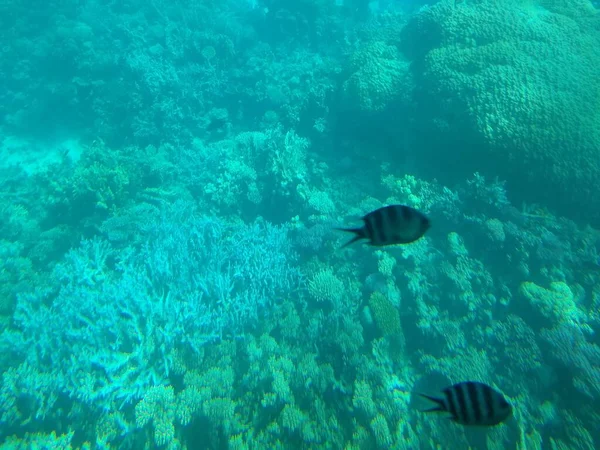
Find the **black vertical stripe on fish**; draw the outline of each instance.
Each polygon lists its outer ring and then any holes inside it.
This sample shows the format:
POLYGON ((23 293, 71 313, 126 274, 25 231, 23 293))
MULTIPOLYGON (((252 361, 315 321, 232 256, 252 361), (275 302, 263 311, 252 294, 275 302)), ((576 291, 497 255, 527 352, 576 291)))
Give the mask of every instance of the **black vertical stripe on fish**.
POLYGON ((457 411, 456 403, 454 397, 453 392, 449 389, 445 389, 444 393, 446 397, 446 402, 448 409, 454 420, 458 420, 459 418, 457 411))
POLYGON ((402 214, 404 217, 404 212, 405 208, 404 207, 400 208, 396 208, 392 206, 391 207, 387 207, 385 210, 387 211, 389 220, 390 223, 393 224, 397 223, 398 217, 398 209, 402 209, 402 214))
POLYGON ((480 385, 470 382, 465 384, 467 385, 468 398, 472 407, 472 414, 473 412, 472 418, 475 423, 479 423, 482 419, 482 415, 479 397, 479 392, 480 385))
POLYGON ((393 232, 395 228, 393 223, 391 223, 390 218, 390 212, 393 208, 388 207, 381 209, 380 220, 381 218, 381 234, 383 243, 392 242, 394 238, 394 232, 393 232))
POLYGON ((410 221, 412 217, 411 211, 412 210, 405 206, 400 207, 401 211, 402 219, 406 221, 410 221))
POLYGON ((490 389, 485 389, 482 385, 483 394, 485 401, 485 402, 487 409, 487 413, 486 418, 489 420, 493 419, 495 410, 494 403, 495 403, 492 395, 493 391, 490 389))
POLYGON ((461 409, 456 390, 454 389, 448 389, 448 391, 452 399, 455 409, 456 413, 456 417, 451 419, 460 422, 462 419, 462 413, 461 409))
POLYGON ((459 417, 462 422, 465 423, 469 420, 468 413, 468 408, 463 389, 463 383, 455 385, 451 388, 455 393, 457 398, 458 403, 458 407, 459 417))
POLYGON ((375 222, 375 217, 374 213, 369 215, 365 216, 364 221, 365 221, 365 225, 370 231, 370 243, 373 245, 378 245, 379 240, 379 236, 376 223, 375 222))
POLYGON ((387 242, 387 234, 385 228, 386 228, 385 213, 385 209, 383 210, 380 209, 373 213, 371 217, 374 222, 373 227, 377 235, 377 239, 376 240, 377 244, 382 244, 387 242))
POLYGON ((366 234, 371 242, 376 241, 377 239, 374 228, 373 223, 370 216, 365 216, 364 219, 366 231, 366 234))

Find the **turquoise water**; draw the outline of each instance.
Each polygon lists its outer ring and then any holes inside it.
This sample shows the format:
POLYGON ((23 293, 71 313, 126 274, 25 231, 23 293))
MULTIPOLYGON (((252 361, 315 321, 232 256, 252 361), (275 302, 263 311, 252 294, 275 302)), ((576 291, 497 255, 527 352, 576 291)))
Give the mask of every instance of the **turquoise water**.
POLYGON ((337 449, 591 449, 599 447, 600 323, 600 12, 589 0, 442 0, 438 2, 341 0, 95 1, 1 2, 0 7, 0 369, 0 448, 337 449), (439 395, 443 388, 464 381, 481 381, 500 391, 513 406, 514 415, 499 426, 484 428, 465 427, 421 410, 432 406, 417 394, 439 395), (341 249, 350 236, 334 228, 360 226, 360 216, 389 204, 406 204, 428 215, 432 225, 423 238, 411 244, 376 248, 358 243, 341 249))

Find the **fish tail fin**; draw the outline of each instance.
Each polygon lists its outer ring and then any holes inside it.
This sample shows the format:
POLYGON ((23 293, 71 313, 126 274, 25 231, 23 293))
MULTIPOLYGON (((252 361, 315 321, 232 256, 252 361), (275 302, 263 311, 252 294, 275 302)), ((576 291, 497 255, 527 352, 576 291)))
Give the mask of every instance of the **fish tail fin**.
POLYGON ((425 398, 437 404, 437 406, 432 407, 428 409, 422 410, 420 411, 423 412, 437 412, 446 411, 446 408, 442 399, 430 396, 423 394, 419 394, 420 396, 425 398))
POLYGON ((363 228, 336 228, 336 230, 354 233, 357 234, 351 240, 344 244, 341 248, 344 248, 348 246, 361 239, 367 238, 366 237, 366 236, 363 228))

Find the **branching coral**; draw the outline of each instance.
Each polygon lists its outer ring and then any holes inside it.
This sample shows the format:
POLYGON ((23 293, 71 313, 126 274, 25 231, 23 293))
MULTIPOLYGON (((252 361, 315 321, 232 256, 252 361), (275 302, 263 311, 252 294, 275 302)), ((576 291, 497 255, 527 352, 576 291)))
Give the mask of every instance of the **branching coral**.
POLYGON ((292 432, 299 430, 303 424, 307 419, 306 415, 300 410, 297 407, 287 404, 283 409, 281 413, 281 420, 283 427, 287 429, 292 432))
POLYGON ((281 183, 285 185, 294 182, 306 180, 307 174, 306 162, 307 156, 307 151, 310 146, 309 140, 299 136, 293 129, 286 132, 282 142, 273 141, 274 148, 271 149, 272 153, 271 157, 272 171, 281 179, 281 183))
POLYGON ((162 446, 170 442, 174 439, 175 435, 174 421, 175 417, 175 394, 172 386, 155 386, 150 388, 143 398, 135 407, 136 417, 136 423, 139 428, 143 427, 151 422, 154 430, 154 440, 157 446, 162 446))
POLYGON ((376 325, 383 336, 388 336, 400 334, 402 332, 399 313, 397 308, 391 303, 389 299, 379 292, 374 292, 369 299, 369 306, 376 325))
POLYGON ((94 216, 104 217, 127 204, 143 187, 142 178, 144 174, 141 164, 136 163, 134 159, 112 149, 107 146, 101 141, 95 141, 82 152, 80 163, 73 168, 70 161, 64 160, 62 164, 53 166, 51 170, 39 175, 40 180, 48 184, 47 195, 45 202, 51 211, 65 220, 74 222, 94 216))
POLYGON ((590 342, 584 333, 580 328, 569 323, 561 323, 552 328, 542 330, 541 335, 543 340, 549 347, 549 357, 560 363, 572 379, 573 386, 579 391, 596 400, 600 397, 600 386, 597 381, 600 377, 600 348, 597 344, 590 342))
POLYGON ((369 419, 373 418, 377 411, 373 398, 373 394, 371 386, 365 380, 356 380, 354 387, 352 402, 355 409, 369 419))
POLYGON ((383 276, 388 277, 392 277, 393 270, 397 262, 396 259, 387 252, 381 251, 376 251, 375 254, 378 259, 378 270, 383 276))
POLYGON ((443 261, 441 265, 441 272, 447 276, 457 289, 457 293, 451 292, 450 295, 458 299, 471 311, 475 311, 482 303, 494 301, 489 295, 484 297, 481 293, 489 294, 493 287, 493 277, 486 269, 484 264, 479 260, 469 257, 466 249, 456 233, 449 233, 449 241, 452 253, 457 256, 452 264, 448 261, 443 261))
POLYGON ((64 450, 71 449, 71 443, 74 433, 72 430, 71 432, 57 436, 56 431, 48 434, 40 433, 27 433, 22 439, 15 436, 9 437, 0 445, 0 449, 5 450, 28 450, 34 448, 42 448, 46 450, 64 450))
POLYGON ((491 381, 493 372, 491 364, 485 351, 470 347, 450 357, 436 358, 430 355, 423 355, 420 362, 426 367, 429 372, 437 372, 444 375, 453 382, 457 382, 467 380, 491 381))
POLYGON ((297 286, 299 273, 289 265, 293 257, 286 249, 289 243, 285 231, 266 224, 232 225, 215 219, 196 216, 189 204, 179 203, 169 209, 162 222, 140 225, 145 231, 141 248, 129 247, 120 252, 105 241, 98 239, 83 242, 80 248, 70 251, 63 262, 55 267, 49 286, 21 295, 15 315, 15 328, 4 332, 0 341, 4 353, 13 355, 16 361, 26 361, 40 371, 53 371, 56 392, 66 393, 91 407, 108 408, 115 402, 121 405, 136 402, 149 387, 167 381, 182 351, 191 356, 200 354, 202 347, 208 342, 220 339, 223 334, 236 334, 255 325, 258 315, 274 304, 282 294, 297 286))
POLYGON ((24 292, 26 286, 34 281, 35 275, 31 261, 21 255, 24 253, 23 245, 2 240, 0 240, 0 315, 7 315, 13 312, 17 296, 20 292, 24 292))
POLYGON ((42 372, 34 366, 27 363, 22 363, 17 368, 11 367, 2 374, 2 382, 0 390, 0 422, 6 425, 17 423, 27 423, 33 420, 43 420, 51 413, 60 396, 57 388, 56 371, 42 372))
POLYGON ((493 354, 498 353, 500 361, 507 361, 502 364, 501 371, 507 371, 512 379, 523 379, 541 366, 542 358, 542 354, 537 342, 534 331, 529 327, 523 319, 515 315, 510 315, 506 320, 500 321, 495 321, 484 338, 487 343, 497 343, 498 347, 494 346, 489 350, 493 354))
POLYGON ((376 417, 371 420, 370 426, 376 441, 377 445, 381 448, 387 448, 393 443, 392 436, 390 432, 389 427, 385 418, 382 414, 378 414, 376 417))

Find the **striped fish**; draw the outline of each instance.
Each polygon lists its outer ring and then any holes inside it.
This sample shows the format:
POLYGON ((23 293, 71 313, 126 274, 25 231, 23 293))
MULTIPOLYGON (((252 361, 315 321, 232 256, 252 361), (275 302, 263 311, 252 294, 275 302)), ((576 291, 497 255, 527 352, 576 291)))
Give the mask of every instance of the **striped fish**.
POLYGON ((512 412, 512 407, 506 400, 502 394, 491 387, 485 384, 478 382, 469 381, 456 384, 442 390, 444 397, 442 398, 431 397, 423 394, 418 394, 436 403, 438 405, 422 412, 449 412, 451 415, 450 419, 455 422, 463 425, 482 426, 491 426, 499 424, 511 416, 512 412))
POLYGON ((410 207, 403 205, 392 205, 383 207, 369 213, 361 218, 364 222, 364 226, 359 228, 338 228, 338 230, 355 233, 357 235, 342 247, 343 248, 361 239, 368 239, 371 246, 382 246, 398 244, 405 244, 413 242, 423 236, 430 226, 430 221, 424 214, 410 207))

